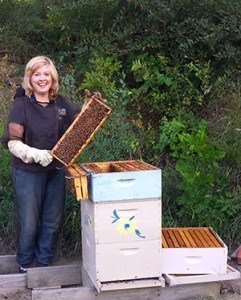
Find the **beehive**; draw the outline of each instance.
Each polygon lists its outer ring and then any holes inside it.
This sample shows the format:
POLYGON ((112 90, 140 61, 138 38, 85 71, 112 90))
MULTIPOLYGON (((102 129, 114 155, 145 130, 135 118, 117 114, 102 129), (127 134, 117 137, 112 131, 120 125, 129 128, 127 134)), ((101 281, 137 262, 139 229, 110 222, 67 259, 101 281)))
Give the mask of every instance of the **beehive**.
POLYGON ((212 228, 199 227, 201 228, 162 228, 162 269, 164 274, 223 274, 227 272, 227 247, 212 228))
POLYGON ((88 274, 97 288, 105 283, 115 282, 114 281, 157 278, 161 277, 161 238, 160 234, 161 226, 161 198, 157 199, 150 199, 129 201, 95 202, 89 200, 81 202, 82 247, 83 265, 88 274))
POLYGON ((162 185, 161 184, 161 170, 151 165, 141 161, 135 160, 129 160, 127 161, 99 162, 81 164, 81 167, 85 170, 88 175, 88 187, 89 199, 95 202, 108 201, 129 200, 138 199, 161 198, 162 185))
POLYGON ((51 151, 52 155, 60 161, 66 166, 72 165, 78 156, 88 144, 110 114, 111 112, 111 108, 101 101, 95 98, 91 98, 87 103, 79 114, 64 134, 51 151))

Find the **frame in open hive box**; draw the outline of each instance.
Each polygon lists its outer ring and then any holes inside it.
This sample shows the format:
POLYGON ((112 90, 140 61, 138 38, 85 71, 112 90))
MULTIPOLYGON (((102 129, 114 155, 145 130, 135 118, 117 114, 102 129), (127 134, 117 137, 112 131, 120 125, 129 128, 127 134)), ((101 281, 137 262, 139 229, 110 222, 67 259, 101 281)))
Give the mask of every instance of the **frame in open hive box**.
POLYGON ((162 270, 164 274, 227 274, 227 247, 211 227, 202 227, 198 228, 162 228, 162 270))
MULTIPOLYGON (((144 162, 137 160, 129 160, 125 161, 117 161, 103 162, 85 163, 78 166, 85 171, 88 181, 88 198, 95 202, 108 201, 129 200, 140 199, 161 198, 162 189, 161 170, 156 167, 144 162)), ((77 167, 74 165, 68 168, 68 172, 72 174, 73 178, 77 176, 74 172, 73 167, 77 171, 77 167)), ((76 189, 80 188, 76 185, 74 185, 76 189)), ((71 183, 73 187, 73 183, 71 183)))
POLYGON ((78 201, 81 200, 87 200, 88 198, 88 190, 87 175, 85 171, 79 166, 76 164, 74 164, 68 168, 66 172, 66 182, 68 190, 69 190, 78 201))
POLYGON ((110 114, 112 110, 102 101, 98 99, 94 98, 90 98, 83 108, 82 110, 51 151, 52 155, 60 161, 66 166, 70 166, 74 163, 76 159, 92 139, 95 134, 105 121, 110 114))

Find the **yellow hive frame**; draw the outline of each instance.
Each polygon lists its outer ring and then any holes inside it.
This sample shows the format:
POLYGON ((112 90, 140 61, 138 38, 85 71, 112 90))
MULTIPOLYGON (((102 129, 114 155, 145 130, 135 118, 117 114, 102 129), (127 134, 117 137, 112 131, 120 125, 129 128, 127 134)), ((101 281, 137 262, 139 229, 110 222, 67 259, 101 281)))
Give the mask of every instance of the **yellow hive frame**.
POLYGON ((73 164, 73 165, 67 168, 67 173, 68 175, 66 176, 67 182, 67 187, 70 191, 75 197, 78 201, 83 200, 87 200, 88 198, 88 187, 87 174, 81 167, 76 164, 73 164))
POLYGON ((215 248, 224 247, 224 246, 212 228, 208 227, 196 227, 192 228, 162 228, 162 247, 165 248, 211 248, 209 247, 215 248))
POLYGON ((51 151, 52 155, 66 166, 71 166, 79 155, 84 149, 92 139, 95 134, 105 121, 108 117, 112 111, 110 107, 109 107, 104 103, 102 101, 95 98, 91 98, 83 108, 82 110, 70 126, 51 151), (85 142, 74 155, 68 163, 66 163, 58 152, 59 147, 64 147, 65 143, 66 143, 66 139, 68 139, 70 133, 73 129, 73 128, 76 123, 81 121, 81 117, 85 114, 86 110, 90 108, 95 102, 99 105, 104 107, 107 111, 106 115, 103 117, 101 121, 91 134, 89 136, 85 142))

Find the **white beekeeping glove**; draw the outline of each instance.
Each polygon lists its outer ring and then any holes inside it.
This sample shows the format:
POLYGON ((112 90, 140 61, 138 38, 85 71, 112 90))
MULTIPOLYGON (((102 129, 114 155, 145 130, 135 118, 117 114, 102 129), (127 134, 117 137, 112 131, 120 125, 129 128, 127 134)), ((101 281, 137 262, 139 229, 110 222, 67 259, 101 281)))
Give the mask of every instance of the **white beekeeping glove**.
POLYGON ((45 167, 49 165, 52 161, 54 159, 49 150, 42 150, 31 147, 18 140, 12 140, 8 142, 8 147, 11 153, 15 156, 21 159, 23 162, 28 163, 39 163, 43 166, 45 167))

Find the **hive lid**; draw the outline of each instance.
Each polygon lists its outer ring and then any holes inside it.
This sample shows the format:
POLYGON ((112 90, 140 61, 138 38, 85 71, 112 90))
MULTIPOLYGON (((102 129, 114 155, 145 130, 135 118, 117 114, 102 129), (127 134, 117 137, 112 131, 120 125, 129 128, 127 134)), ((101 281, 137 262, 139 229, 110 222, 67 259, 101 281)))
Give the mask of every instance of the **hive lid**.
POLYGON ((105 121, 112 111, 113 110, 100 100, 93 97, 86 104, 70 126, 54 147, 51 151, 52 155, 57 159, 63 163, 67 167, 73 164, 76 159, 93 138, 95 134, 105 121))

